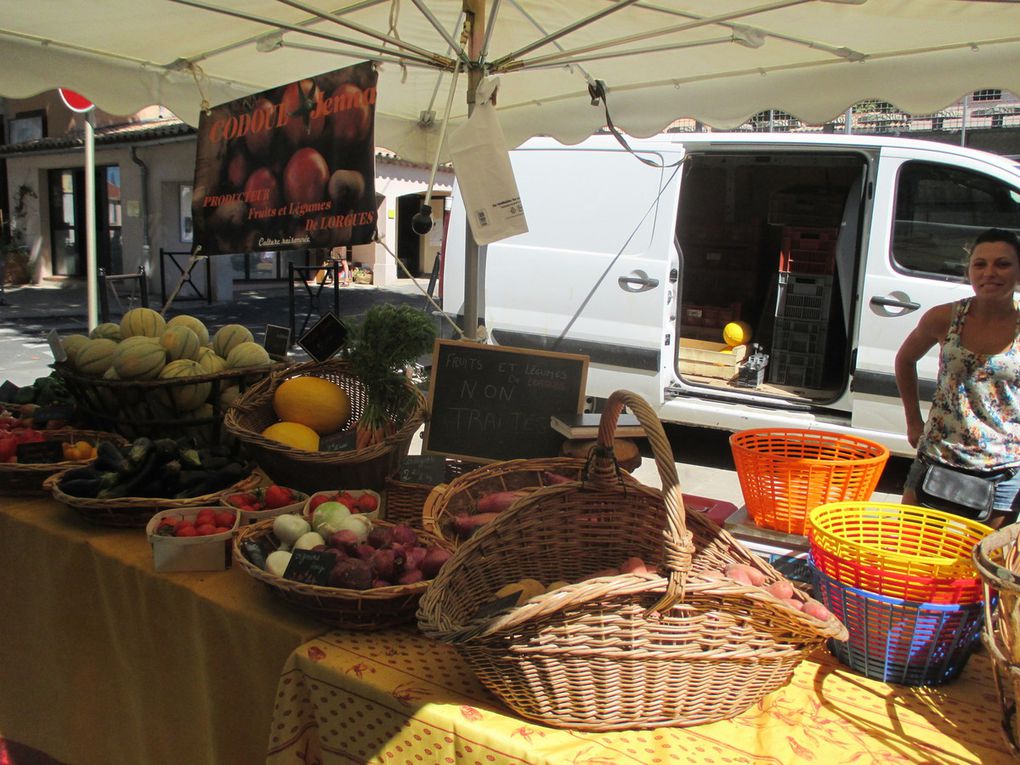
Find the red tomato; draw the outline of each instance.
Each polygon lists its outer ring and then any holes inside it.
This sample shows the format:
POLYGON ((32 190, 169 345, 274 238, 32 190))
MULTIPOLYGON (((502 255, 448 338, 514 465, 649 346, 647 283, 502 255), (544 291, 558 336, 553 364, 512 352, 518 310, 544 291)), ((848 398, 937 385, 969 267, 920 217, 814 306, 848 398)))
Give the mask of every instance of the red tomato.
POLYGON ((204 523, 195 527, 196 534, 201 536, 210 535, 216 532, 216 528, 214 524, 210 523, 204 523))
POLYGON ((277 508, 285 506, 293 502, 293 496, 291 491, 284 487, 277 485, 273 485, 266 488, 264 496, 265 504, 267 508, 277 508))
POLYGON ((374 495, 366 493, 356 499, 356 504, 359 511, 365 513, 374 512, 378 507, 378 501, 374 495))
POLYGON ((315 116, 317 112, 316 105, 320 95, 313 80, 305 79, 287 86, 281 100, 281 108, 286 116, 284 132, 294 147, 315 143, 321 136, 325 126, 325 115, 315 116))
POLYGON ((184 522, 177 525, 175 529, 175 537, 193 537, 198 535, 196 528, 190 523, 184 522))
POLYGON ((276 178, 268 168, 260 167, 249 175, 244 187, 245 200, 252 210, 259 211, 271 210, 280 206, 280 196, 279 185, 276 178))
POLYGON ((218 533, 223 533, 231 531, 231 527, 216 526, 213 533, 220 534, 218 533))
POLYGON ((296 151, 287 163, 283 173, 284 194, 286 201, 297 204, 310 204, 322 201, 325 197, 326 186, 330 175, 328 164, 321 154, 314 149, 306 147, 296 151))
POLYGON ((231 511, 225 510, 214 513, 214 525, 218 527, 224 527, 231 528, 234 524, 235 516, 231 511))
POLYGON ((215 515, 216 511, 211 508, 206 508, 199 511, 195 517, 194 524, 197 527, 209 523, 213 523, 215 519, 215 515))

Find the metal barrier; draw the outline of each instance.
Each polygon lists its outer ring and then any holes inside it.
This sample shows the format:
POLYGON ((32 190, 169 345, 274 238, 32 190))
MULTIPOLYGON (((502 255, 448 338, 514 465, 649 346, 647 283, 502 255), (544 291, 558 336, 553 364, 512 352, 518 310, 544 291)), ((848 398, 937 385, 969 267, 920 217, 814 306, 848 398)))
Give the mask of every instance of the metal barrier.
MULTIPOLYGON (((99 298, 100 320, 105 323, 110 321, 109 295, 112 294, 122 313, 126 312, 119 295, 116 284, 137 282, 139 306, 149 308, 147 280, 143 266, 139 268, 137 273, 117 274, 106 274, 104 269, 98 269, 99 283, 99 298)), ((127 296, 129 309, 136 306, 132 305, 135 296, 133 292, 127 296)))
POLYGON ((314 309, 322 315, 320 304, 321 294, 326 285, 331 282, 333 286, 333 312, 336 317, 340 317, 339 284, 340 262, 333 260, 318 266, 296 266, 290 261, 288 284, 290 334, 292 346, 304 334, 314 309), (307 293, 308 303, 300 333, 296 333, 295 286, 296 279, 303 285, 307 293))
POLYGON ((208 304, 212 304, 211 266, 209 257, 204 255, 195 255, 188 251, 170 251, 160 248, 160 270, 161 304, 167 306, 167 284, 166 273, 168 264, 172 266, 177 270, 172 276, 177 275, 177 282, 174 291, 171 295, 171 299, 181 298, 180 292, 185 287, 189 287, 194 294, 193 299, 205 300, 208 304), (192 276, 195 266, 204 261, 205 266, 205 294, 193 280, 192 276), (186 262, 178 258, 189 258, 186 262))

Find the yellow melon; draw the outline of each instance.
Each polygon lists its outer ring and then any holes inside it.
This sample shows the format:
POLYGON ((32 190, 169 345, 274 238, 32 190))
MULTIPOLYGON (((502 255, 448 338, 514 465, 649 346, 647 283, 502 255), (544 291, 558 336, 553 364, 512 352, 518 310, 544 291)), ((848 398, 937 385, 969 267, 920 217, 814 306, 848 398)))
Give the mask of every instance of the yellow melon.
POLYGON ((124 339, 135 336, 143 336, 158 338, 165 329, 166 323, 162 315, 152 309, 141 307, 130 310, 123 315, 120 325, 121 334, 124 339))
POLYGON ((728 346, 733 347, 748 343, 752 336, 752 331, 750 325, 743 321, 734 321, 726 324, 723 329, 723 340, 728 346))
POLYGON ((101 376, 111 367, 113 355, 119 344, 110 339, 96 338, 83 343, 77 351, 75 358, 75 365, 79 372, 86 375, 101 376))
POLYGON ((301 376, 287 379, 277 387, 273 397, 273 408, 279 418, 284 421, 300 423, 310 428, 319 434, 327 434, 339 431, 351 416, 350 398, 345 390, 330 380, 313 376, 301 376))
POLYGON ((212 341, 212 349, 221 357, 226 358, 231 350, 236 346, 244 342, 252 342, 254 338, 250 330, 239 324, 227 324, 220 328, 215 334, 212 341))
POLYGON ((233 347, 226 357, 226 367, 233 369, 270 366, 271 360, 265 348, 254 341, 240 343, 233 347))
POLYGON ((167 328, 178 326, 184 326, 192 330, 199 338, 200 345, 204 346, 209 343, 210 336, 206 325, 199 319, 193 316, 182 314, 171 318, 167 322, 167 328))
POLYGON ((180 324, 172 327, 168 326, 160 338, 160 343, 166 349, 169 362, 181 359, 197 360, 201 346, 199 336, 190 328, 180 324))
POLYGON ((293 422, 278 422, 268 427, 262 432, 262 436, 268 439, 276 441, 299 450, 312 451, 318 451, 319 445, 319 434, 310 428, 302 424, 293 422))

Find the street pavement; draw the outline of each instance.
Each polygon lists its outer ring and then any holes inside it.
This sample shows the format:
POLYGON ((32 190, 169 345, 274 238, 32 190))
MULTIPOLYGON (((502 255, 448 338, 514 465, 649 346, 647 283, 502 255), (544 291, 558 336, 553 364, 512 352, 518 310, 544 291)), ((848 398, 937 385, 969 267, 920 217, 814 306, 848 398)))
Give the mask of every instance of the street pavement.
MULTIPOLYGON (((80 283, 59 282, 37 286, 7 287, 0 310, 0 383, 5 379, 24 386, 38 377, 48 375, 53 358, 45 335, 55 328, 59 334, 87 333, 87 306, 85 290, 80 283)), ((665 429, 671 443, 683 492, 734 504, 743 509, 744 501, 728 445, 728 433, 716 430, 667 425, 665 429)), ((208 303, 195 300, 176 300, 166 313, 168 317, 186 312, 199 318, 213 330, 227 323, 241 323, 252 331, 257 341, 262 341, 267 324, 290 326, 290 299, 286 285, 250 282, 235 286, 233 301, 208 303)), ((353 284, 340 289, 340 316, 344 321, 355 322, 376 302, 404 303, 425 309, 428 305, 423 292, 428 282, 406 279, 389 288, 353 284)), ((330 286, 324 289, 315 303, 301 285, 295 285, 294 302, 297 336, 307 314, 309 327, 334 305, 330 286)), ((898 502, 909 461, 901 458, 891 458, 873 500, 898 502)), ((661 481, 646 443, 641 444, 644 459, 634 475, 648 486, 661 487, 661 481)), ((111 319, 117 321, 129 305, 118 305, 111 300, 111 319)), ((297 361, 308 359, 302 348, 293 346, 290 359, 297 361)), ((412 440, 411 453, 420 452, 421 437, 412 440)), ((149 304, 158 311, 162 306, 149 304)))

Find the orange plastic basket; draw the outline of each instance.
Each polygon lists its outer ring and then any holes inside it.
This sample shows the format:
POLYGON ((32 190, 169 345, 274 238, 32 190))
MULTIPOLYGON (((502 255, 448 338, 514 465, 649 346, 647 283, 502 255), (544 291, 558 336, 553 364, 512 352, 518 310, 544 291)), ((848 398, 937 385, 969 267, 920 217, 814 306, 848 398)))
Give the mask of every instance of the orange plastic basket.
POLYGON ((876 593, 909 599, 893 591, 906 580, 915 591, 936 582, 947 585, 954 580, 981 581, 972 561, 972 550, 992 529, 978 522, 945 512, 895 503, 837 502, 815 507, 809 514, 808 528, 812 552, 819 551, 829 559, 833 556, 874 570, 866 589, 876 593))
POLYGON ((749 514, 756 525, 788 533, 805 535, 807 513, 813 508, 831 502, 869 499, 874 491, 889 456, 889 450, 880 444, 863 438, 825 431, 789 428, 764 428, 741 431, 730 436, 730 445, 743 495, 749 514))

